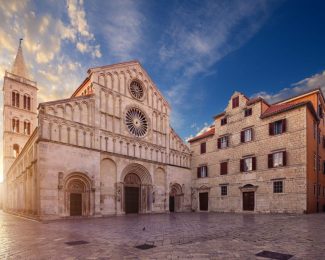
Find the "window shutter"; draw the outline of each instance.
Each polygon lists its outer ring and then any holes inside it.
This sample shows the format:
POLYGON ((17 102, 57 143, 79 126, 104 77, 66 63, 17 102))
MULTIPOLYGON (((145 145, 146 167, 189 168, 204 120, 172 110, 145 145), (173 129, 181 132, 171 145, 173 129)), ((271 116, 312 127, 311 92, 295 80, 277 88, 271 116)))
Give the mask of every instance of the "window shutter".
POLYGON ((254 130, 255 129, 251 128, 251 141, 255 140, 254 139, 254 130))
POLYGON ((286 132, 286 119, 283 119, 282 122, 282 133, 286 132))
POLYGON ((244 159, 241 159, 240 162, 240 172, 244 172, 244 159))
POLYGON ((243 131, 241 131, 241 143, 244 143, 245 141, 245 132, 243 131))
POLYGON ((218 144, 218 149, 222 148, 221 147, 221 138, 218 138, 218 142, 217 146, 218 144))
POLYGON ((236 102, 234 97, 232 100, 232 108, 235 108, 236 106, 236 102))
POLYGON ((283 160, 283 166, 286 166, 287 162, 287 156, 286 151, 284 151, 282 152, 283 160))
POLYGON ((201 169, 200 171, 201 167, 198 167, 197 170, 197 178, 200 178, 201 177, 201 173, 200 175, 201 171, 201 169))
POLYGON ((274 135, 274 128, 273 123, 269 123, 269 135, 274 135))
POLYGON ((223 175, 227 174, 227 162, 222 162, 220 165, 220 174, 223 175))
POLYGON ((268 168, 273 168, 273 154, 268 154, 268 168))
POLYGON ((252 170, 255 171, 256 169, 256 157, 252 157, 252 170))
POLYGON ((208 177, 209 176, 208 171, 208 166, 204 166, 206 169, 206 177, 208 177))
POLYGON ((226 136, 226 146, 229 147, 229 136, 226 136))
POLYGON ((323 136, 323 148, 325 148, 325 136, 323 136))

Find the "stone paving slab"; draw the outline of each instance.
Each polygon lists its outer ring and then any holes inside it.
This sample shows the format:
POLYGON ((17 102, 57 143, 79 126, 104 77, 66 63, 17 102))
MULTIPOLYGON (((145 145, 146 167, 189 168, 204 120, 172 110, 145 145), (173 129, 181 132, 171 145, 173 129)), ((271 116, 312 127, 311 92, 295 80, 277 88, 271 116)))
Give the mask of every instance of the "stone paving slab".
POLYGON ((144 215, 128 215, 124 216, 90 219, 63 220, 46 223, 41 223, 0 212, 0 259, 140 259, 266 259, 254 255, 264 250, 294 255, 292 259, 325 259, 325 214, 299 215, 287 215, 208 213, 183 213, 144 215), (81 239, 90 243, 72 246, 65 243, 81 239), (134 247, 144 243, 156 246, 147 250, 138 249, 134 247))

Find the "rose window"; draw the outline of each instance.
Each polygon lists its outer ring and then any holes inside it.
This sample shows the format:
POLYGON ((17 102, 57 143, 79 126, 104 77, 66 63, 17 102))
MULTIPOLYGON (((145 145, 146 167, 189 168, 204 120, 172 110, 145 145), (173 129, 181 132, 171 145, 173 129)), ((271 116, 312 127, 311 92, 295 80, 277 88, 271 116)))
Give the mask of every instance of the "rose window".
POLYGON ((136 81, 132 81, 129 88, 130 90, 131 95, 135 98, 139 100, 141 100, 144 96, 144 89, 140 82, 136 81))
POLYGON ((130 108, 126 113, 125 122, 130 133, 138 137, 142 137, 147 133, 148 129, 148 121, 145 115, 142 111, 137 108, 130 108))

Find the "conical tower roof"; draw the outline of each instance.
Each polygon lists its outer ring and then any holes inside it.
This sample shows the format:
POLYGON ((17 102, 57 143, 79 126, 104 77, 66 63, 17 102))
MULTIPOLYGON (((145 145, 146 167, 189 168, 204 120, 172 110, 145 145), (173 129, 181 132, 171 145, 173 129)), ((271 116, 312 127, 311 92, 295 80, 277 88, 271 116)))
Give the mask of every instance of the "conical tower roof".
POLYGON ((18 76, 28 79, 30 79, 29 73, 28 73, 26 65, 24 60, 22 48, 21 44, 22 40, 21 38, 20 41, 16 57, 12 67, 11 73, 12 73, 18 76))

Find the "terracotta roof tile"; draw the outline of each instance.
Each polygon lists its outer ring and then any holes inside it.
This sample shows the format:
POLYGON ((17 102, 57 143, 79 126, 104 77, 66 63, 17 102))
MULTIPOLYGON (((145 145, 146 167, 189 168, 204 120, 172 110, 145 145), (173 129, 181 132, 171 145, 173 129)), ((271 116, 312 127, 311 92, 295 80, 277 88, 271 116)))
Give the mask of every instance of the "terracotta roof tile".
POLYGON ((303 101, 305 102, 293 103, 286 103, 275 105, 271 105, 261 116, 261 118, 263 118, 274 115, 275 114, 290 110, 291 109, 304 105, 305 105, 310 102, 308 101, 303 101))
POLYGON ((205 132, 187 141, 190 142, 196 141, 201 139, 215 134, 215 127, 212 127, 212 128, 205 132))

